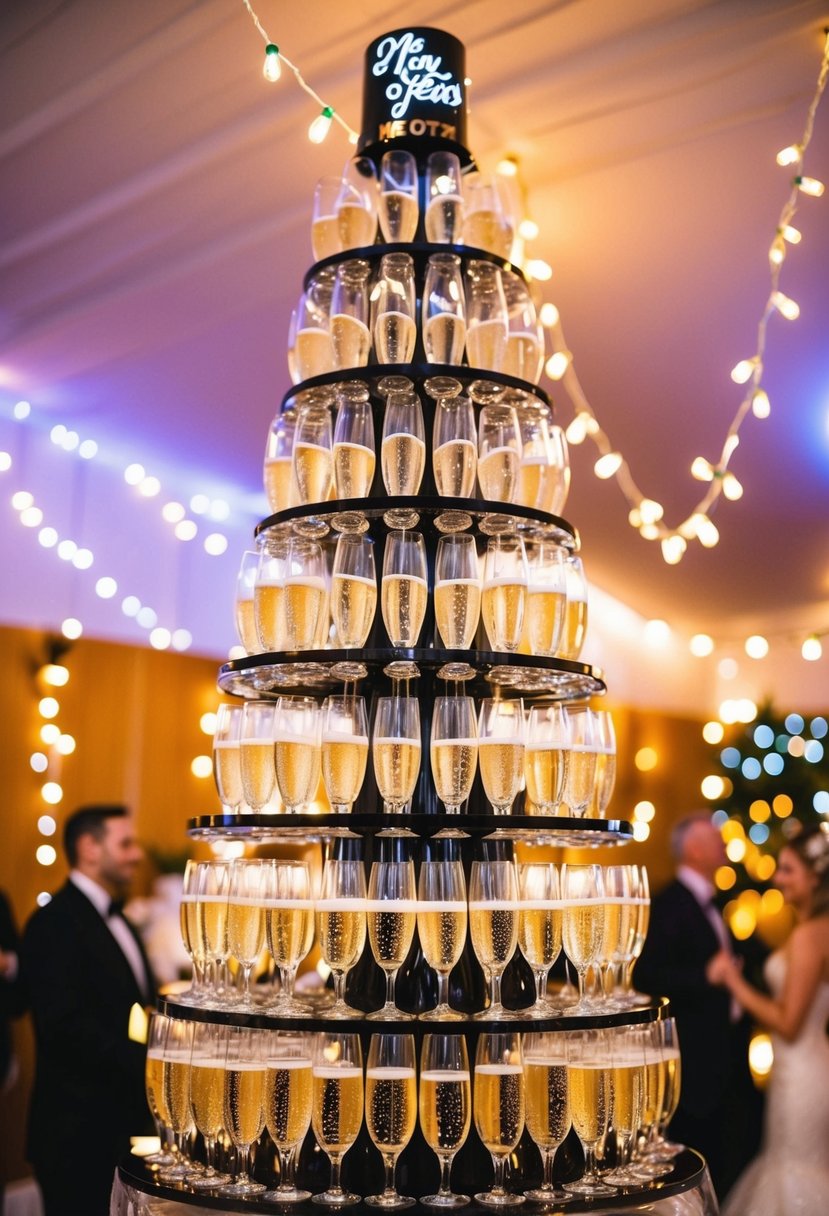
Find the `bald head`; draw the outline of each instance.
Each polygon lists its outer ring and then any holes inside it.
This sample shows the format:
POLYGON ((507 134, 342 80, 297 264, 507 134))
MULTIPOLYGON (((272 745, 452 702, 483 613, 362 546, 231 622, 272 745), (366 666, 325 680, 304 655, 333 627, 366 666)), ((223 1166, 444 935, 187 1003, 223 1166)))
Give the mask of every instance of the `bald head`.
POLYGON ((718 829, 712 822, 709 813, 702 812, 683 819, 675 826, 672 836, 672 847, 675 859, 679 865, 685 865, 704 876, 707 880, 712 881, 716 870, 727 862, 722 836, 718 829))

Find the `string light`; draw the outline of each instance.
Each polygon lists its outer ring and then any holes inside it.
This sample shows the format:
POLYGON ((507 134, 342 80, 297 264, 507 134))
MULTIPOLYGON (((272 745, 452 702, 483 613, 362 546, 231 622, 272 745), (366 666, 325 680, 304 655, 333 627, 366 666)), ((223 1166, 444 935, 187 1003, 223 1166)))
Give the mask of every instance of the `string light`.
POLYGON ((279 80, 281 73, 281 69, 279 52, 279 48, 273 43, 267 43, 265 50, 265 57, 263 65, 263 72, 264 78, 270 82, 274 83, 279 80))

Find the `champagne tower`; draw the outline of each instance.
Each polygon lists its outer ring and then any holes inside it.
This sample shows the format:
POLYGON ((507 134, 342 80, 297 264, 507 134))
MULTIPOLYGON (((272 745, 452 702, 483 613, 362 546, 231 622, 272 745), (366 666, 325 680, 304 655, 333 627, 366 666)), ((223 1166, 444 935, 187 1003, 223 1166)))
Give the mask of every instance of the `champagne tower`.
MULTIPOLYGON (((497 436, 488 475, 462 468, 469 453, 457 445, 447 466, 437 459, 437 411, 473 419, 472 436, 499 407, 537 423, 543 435, 552 423, 552 403, 536 383, 541 358, 536 341, 533 373, 526 378, 498 369, 485 339, 486 313, 480 313, 478 341, 471 341, 472 320, 454 360, 435 361, 440 347, 426 331, 426 279, 438 256, 448 254, 461 282, 485 281, 492 270, 524 282, 508 258, 509 236, 499 254, 452 233, 452 182, 434 184, 434 154, 449 153, 467 176, 476 172, 467 145, 464 47, 455 37, 439 30, 406 28, 378 37, 366 51, 362 132, 351 171, 374 187, 384 154, 400 149, 416 162, 417 224, 413 239, 391 243, 346 243, 311 266, 304 279, 305 298, 329 302, 338 267, 351 263, 372 301, 368 361, 340 359, 335 371, 318 366, 302 344, 313 329, 318 338, 329 318, 298 326, 292 342, 294 384, 281 401, 274 426, 294 436, 289 497, 274 482, 275 511, 256 528, 256 548, 278 556, 290 545, 314 544, 324 553, 328 598, 312 645, 261 652, 259 647, 219 669, 220 692, 244 702, 354 694, 365 699, 369 724, 376 723, 380 698, 409 698, 419 710, 419 773, 401 806, 380 794, 372 762, 350 812, 295 810, 275 814, 223 812, 189 822, 191 839, 256 845, 317 844, 321 859, 400 860, 461 860, 468 880, 473 859, 514 860, 516 848, 621 845, 633 840, 630 823, 525 803, 522 792, 500 807, 478 772, 459 809, 438 798, 429 752, 438 697, 519 706, 583 703, 606 690, 600 671, 574 657, 531 651, 525 640, 495 649, 490 634, 509 628, 508 577, 483 578, 484 611, 468 645, 445 645, 452 630, 435 589, 444 580, 438 565, 441 542, 462 536, 464 550, 482 567, 487 550, 545 546, 561 555, 579 551, 576 528, 551 510, 566 497, 566 487, 517 493, 517 471, 499 466, 497 436), (347 608, 338 555, 348 537, 373 551, 378 586, 385 580, 391 546, 412 533, 418 536, 428 591, 417 604, 413 589, 378 606, 360 644, 342 643, 347 608), (357 406, 370 421, 375 446, 357 493, 342 493, 356 479, 355 465, 338 462, 324 443, 305 442, 298 429, 310 417, 325 431, 345 408, 357 406), (382 317, 382 294, 402 263, 410 269, 416 303, 404 326, 394 306, 382 317), (390 414, 404 406, 422 416, 421 429, 389 425, 390 414), (505 476, 513 476, 513 492, 500 489, 505 476), (325 488, 318 502, 308 489, 316 484, 325 488)), ((433 1020, 437 986, 417 935, 397 976, 396 1003, 408 1020, 375 1022, 364 1017, 383 1003, 383 976, 367 945, 347 980, 351 1019, 332 1021, 322 1001, 306 1016, 202 1008, 173 997, 161 1000, 161 1011, 174 1018, 275 1030, 352 1032, 360 1036, 365 1059, 372 1034, 396 1031, 414 1035, 418 1055, 425 1034, 464 1035, 471 1065, 484 1032, 574 1031, 659 1022, 668 1013, 658 999, 625 1010, 528 1018, 535 995, 532 972, 517 951, 503 974, 504 1017, 496 1022, 476 1017, 487 1008, 485 979, 469 940, 449 979, 449 998, 458 1021, 433 1020)), ((696 1154, 685 1151, 655 1189, 644 1182, 610 1200, 612 1209, 655 1201, 704 1186, 704 1164, 696 1154)), ((417 1199, 437 1189, 437 1160, 417 1127, 397 1166, 399 1192, 417 1199)), ((275 1210, 254 1197, 237 1204, 160 1186, 150 1170, 130 1164, 120 1170, 127 1188, 224 1210, 275 1210)), ((490 1185, 491 1160, 473 1127, 453 1166, 452 1189, 472 1195, 490 1185)), ((343 1163, 343 1183, 363 1196, 378 1189, 382 1173, 379 1155, 364 1129, 343 1163)), ((540 1156, 526 1132, 512 1155, 510 1191, 523 1192, 540 1178, 540 1156)), ((298 1182, 319 1191, 327 1180, 327 1162, 308 1135, 298 1157, 298 1182)), ((557 1175, 578 1177, 581 1151, 571 1136, 557 1160, 557 1175)), ((571 1211, 602 1210, 600 1201, 570 1197, 571 1211)), ((257 1153, 257 1170, 267 1168, 268 1152, 257 1153)), ((308 1202, 293 1210, 320 1211, 308 1202)))

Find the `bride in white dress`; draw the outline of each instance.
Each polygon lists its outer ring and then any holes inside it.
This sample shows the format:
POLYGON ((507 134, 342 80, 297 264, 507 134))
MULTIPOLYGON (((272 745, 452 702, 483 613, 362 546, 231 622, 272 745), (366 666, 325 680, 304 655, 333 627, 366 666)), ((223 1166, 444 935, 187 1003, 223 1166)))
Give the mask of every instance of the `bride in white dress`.
POLYGON ((766 978, 773 995, 764 995, 744 980, 730 953, 722 952, 713 957, 708 968, 709 981, 726 986, 747 1012, 772 1033, 774 1064, 767 1097, 762 1149, 729 1193, 722 1216, 815 1216, 829 1211, 829 837, 829 823, 803 830, 780 851, 775 881, 785 899, 794 908, 799 922, 784 947, 770 956, 766 965, 766 978))

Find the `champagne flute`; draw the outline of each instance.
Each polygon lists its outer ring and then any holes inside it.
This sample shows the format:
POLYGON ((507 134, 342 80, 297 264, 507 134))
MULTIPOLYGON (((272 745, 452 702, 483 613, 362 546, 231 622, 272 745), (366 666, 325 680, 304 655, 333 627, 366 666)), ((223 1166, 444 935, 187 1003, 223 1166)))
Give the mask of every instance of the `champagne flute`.
POLYGON ((273 702, 257 701, 247 701, 243 708, 240 747, 240 760, 242 783, 245 801, 252 811, 259 812, 270 800, 275 786, 274 737, 275 706, 273 702))
POLYGON ((335 1005, 325 1013, 327 1018, 341 1018, 362 1017, 361 1012, 350 1007, 345 1003, 345 985, 347 973, 359 959, 365 945, 367 893, 363 863, 358 860, 332 858, 326 862, 323 872, 320 896, 315 905, 316 934, 322 958, 333 974, 335 989, 335 1005))
POLYGON ((286 543, 284 561, 284 614, 285 630, 284 649, 291 651, 307 650, 313 648, 320 618, 325 607, 326 593, 326 568, 321 546, 315 541, 293 537, 286 543))
POLYGON ((478 756, 478 735, 474 701, 471 697, 452 696, 435 698, 431 727, 430 755, 432 775, 436 791, 448 814, 459 814, 462 805, 469 797, 477 768, 478 756))
POLYGON ((295 697, 283 696, 278 699, 274 725, 276 783, 281 797, 288 812, 300 813, 315 799, 321 773, 321 713, 317 703, 312 697, 295 697))
POLYGON ((397 1159, 410 1140, 416 1124, 418 1104, 414 1037, 409 1034, 382 1034, 372 1034, 366 1068, 365 1112, 367 1129, 373 1143, 382 1156, 384 1170, 384 1185, 382 1193, 365 1197, 366 1205, 387 1209, 400 1209, 415 1206, 415 1199, 399 1195, 395 1186, 395 1172, 397 1159))
POLYGON ((437 627, 442 643, 449 649, 469 650, 477 630, 480 616, 481 594, 481 580, 479 574, 475 538, 469 534, 442 536, 438 542, 436 557, 434 598, 437 627))
POLYGON ((369 263, 361 259, 354 259, 338 264, 335 278, 330 313, 330 329, 333 351, 333 365, 335 370, 362 367, 367 365, 371 344, 371 337, 369 327, 369 307, 368 282, 370 271, 369 263))
POLYGON ((415 698, 403 696, 378 697, 373 735, 372 754, 375 777, 379 792, 384 801, 385 813, 401 813, 411 798, 419 776, 421 751, 419 704, 415 698))
POLYGON ((195 879, 196 899, 196 911, 195 932, 200 944, 206 971, 212 978, 213 995, 207 994, 203 1003, 208 1007, 223 1008, 225 993, 225 967, 230 951, 228 935, 228 905, 231 870, 230 862, 213 860, 197 863, 195 879))
POLYGON ((315 1203, 336 1206, 352 1205, 360 1201, 360 1196, 343 1190, 340 1178, 343 1157, 355 1142, 363 1122, 363 1078, 362 1055, 359 1034, 322 1033, 317 1038, 314 1048, 312 1072, 312 1127, 319 1146, 331 1161, 331 1176, 328 1189, 312 1197, 315 1203))
POLYGON ((501 980, 503 973, 517 946, 520 908, 515 868, 510 860, 487 860, 472 862, 469 901, 469 926, 475 955, 490 984, 490 1003, 487 1009, 474 1016, 479 1019, 497 1019, 512 1016, 501 1003, 501 980))
POLYGON ((279 971, 281 990, 270 1012, 283 1016, 300 1016, 308 1012, 308 1008, 294 999, 294 983, 299 964, 307 955, 312 945, 314 929, 314 904, 312 898, 311 877, 307 862, 287 859, 276 859, 265 862, 268 872, 265 926, 268 949, 279 971))
POLYGON ((426 551, 423 537, 419 532, 403 531, 389 531, 385 546, 381 590, 381 612, 391 645, 409 648, 416 646, 425 614, 428 597, 426 551))
POLYGON ((242 713, 243 707, 239 705, 221 704, 217 711, 217 723, 213 740, 213 768, 215 785, 221 802, 232 813, 238 813, 244 797, 242 785, 240 751, 242 713))
POLYGON ((633 969, 643 949, 650 918, 650 893, 646 866, 633 864, 629 867, 631 886, 631 895, 634 906, 635 924, 629 955, 625 958, 621 971, 622 991, 620 999, 625 1006, 632 1006, 647 1003, 651 997, 632 989, 632 975, 633 969))
POLYGON ((636 909, 632 901, 630 869, 625 865, 603 866, 604 904, 603 929, 599 955, 595 967, 599 981, 599 992, 609 999, 612 993, 614 969, 622 959, 629 956, 636 927, 636 909))
POLYGON ((547 996, 547 984, 549 971, 560 954, 562 938, 562 909, 558 870, 551 862, 534 862, 518 865, 518 887, 520 903, 518 941, 522 954, 532 969, 536 985, 536 1000, 529 1014, 534 1017, 550 1017, 559 1013, 547 996))
POLYGON ((409 364, 412 359, 417 334, 415 316, 416 301, 413 260, 408 253, 391 253, 383 256, 380 265, 378 280, 372 293, 373 333, 376 361, 382 364, 409 364))
POLYGON ((333 286, 333 273, 319 275, 300 296, 296 312, 296 324, 293 357, 299 382, 334 370, 334 351, 330 327, 330 305, 333 286))
POLYGON ((165 1166, 173 1166, 176 1161, 168 1135, 170 1123, 169 1113, 165 1104, 162 1080, 164 1049, 170 1018, 154 1010, 150 1017, 145 1065, 145 1092, 148 1106, 154 1122, 161 1146, 160 1151, 145 1159, 150 1164, 165 1166))
POLYGON ((469 1195, 452 1193, 450 1177, 453 1159, 468 1137, 471 1120, 471 1079, 465 1038, 461 1035, 425 1034, 422 1043, 419 1100, 419 1114, 421 1130, 426 1143, 438 1157, 441 1173, 439 1190, 436 1194, 421 1197, 419 1202, 429 1207, 454 1208, 469 1204, 469 1195))
POLYGON ((460 243, 464 219, 464 204, 460 162, 458 156, 451 152, 438 151, 430 154, 427 161, 427 169, 425 230, 427 240, 432 243, 455 245, 460 243))
POLYGON ((333 456, 336 493, 338 499, 366 498, 369 494, 374 477, 376 460, 374 426, 370 402, 363 400, 354 400, 341 396, 333 436, 333 456))
POLYGON ((528 1132, 541 1153, 543 1162, 543 1179, 541 1187, 524 1192, 526 1198, 544 1204, 561 1204, 569 1199, 567 1193, 556 1188, 553 1178, 553 1167, 556 1152, 566 1138, 571 1126, 571 1116, 568 1071, 567 1034, 547 1033, 526 1033, 523 1042, 526 1101, 526 1124, 528 1132))
POLYGON ((284 510, 292 505, 292 457, 296 415, 294 411, 290 410, 276 415, 269 429, 263 468, 263 479, 265 492, 271 512, 275 513, 284 510))
POLYGON ((501 197, 494 176, 476 173, 467 177, 464 182, 466 207, 463 234, 463 244, 508 258, 513 238, 504 215, 501 197))
POLYGON ((527 588, 527 564, 522 538, 511 535, 500 535, 489 538, 485 555, 482 600, 482 615, 491 650, 513 652, 517 650, 522 636, 527 588))
POLYGON ((539 380, 543 363, 543 347, 540 341, 540 331, 535 307, 524 279, 513 272, 504 269, 501 276, 507 306, 508 332, 502 370, 506 374, 536 384, 539 380))
POLYGON ((610 1120, 615 1136, 617 1155, 616 1168, 603 1174, 604 1183, 622 1186, 637 1186, 644 1175, 631 1165, 632 1148, 642 1122, 646 1076, 646 1059, 644 1035, 650 1028, 627 1026, 608 1032, 612 1061, 612 1112, 610 1120))
POLYGON ((525 1089, 520 1034, 487 1033, 480 1036, 476 1051, 473 1101, 475 1125, 481 1141, 492 1157, 495 1174, 492 1189, 475 1195, 476 1201, 486 1206, 501 1207, 516 1206, 524 1203, 524 1196, 506 1192, 504 1178, 507 1158, 515 1149, 523 1131, 525 1118, 525 1089))
POLYGON ((180 931, 182 942, 186 951, 190 957, 193 969, 193 982, 189 990, 180 994, 178 999, 184 1003, 200 1004, 206 998, 206 981, 205 976, 206 964, 202 939, 198 931, 198 912, 199 902, 198 879, 200 862, 188 858, 185 868, 179 909, 180 931))
MULTIPOLYGON (((467 263, 466 286, 467 326, 466 342, 469 367, 496 372, 501 372, 506 352, 508 328, 507 308, 500 268, 492 263, 472 259, 467 263)), ((470 217, 466 216, 465 233, 469 225, 470 217)))
POLYGON ((485 405, 481 411, 479 423, 479 447, 477 473, 483 499, 505 503, 514 501, 516 495, 521 455, 520 431, 516 412, 513 406, 500 404, 485 405))
POLYGON ((225 1026, 209 1023, 195 1022, 193 1027, 189 1089, 189 1099, 194 1126, 204 1139, 207 1167, 204 1173, 198 1177, 188 1179, 188 1184, 197 1190, 210 1190, 229 1181, 229 1176, 218 1171, 215 1166, 217 1141, 223 1127, 224 1081, 227 1047, 227 1035, 225 1026))
POLYGON ((587 585, 581 558, 575 555, 568 555, 565 559, 566 595, 566 608, 564 634, 561 644, 560 656, 567 659, 577 660, 581 652, 587 627, 588 608, 587 599, 587 585))
POLYGON ((255 1011, 257 1006, 252 997, 250 986, 251 974, 263 951, 265 942, 265 912, 267 873, 265 864, 260 859, 232 861, 228 887, 227 926, 229 953, 242 968, 243 984, 242 995, 238 1007, 250 1011, 255 1011))
POLYGON ((395 392, 388 394, 384 418, 381 451, 381 468, 384 485, 388 494, 394 496, 405 496, 417 494, 423 477, 426 454, 424 424, 421 404, 419 398, 411 392, 395 392))
POLYGON ((584 1174, 579 1180, 564 1183, 564 1190, 571 1194, 590 1198, 617 1194, 616 1188, 606 1185, 599 1175, 596 1162, 597 1147, 607 1133, 612 1102, 612 1061, 607 1032, 595 1029, 568 1032, 567 1040, 568 1058, 568 1080, 570 1095, 572 1125, 582 1145, 585 1158, 584 1174))
POLYGON ((436 487, 440 496, 469 498, 473 496, 477 466, 477 434, 472 403, 467 397, 439 397, 436 403, 433 432, 433 469, 436 487))
POLYGON ((596 778, 597 756, 593 712, 589 707, 568 705, 564 711, 567 721, 568 743, 569 747, 564 786, 564 799, 574 817, 583 817, 592 797, 596 778))
POLYGON ((532 655, 554 657, 559 649, 566 616, 566 592, 564 555, 559 546, 549 541, 541 540, 528 543, 526 548, 528 577, 527 594, 525 609, 527 638, 532 655))
POLYGON ((651 1179, 669 1174, 674 1157, 684 1150, 685 1146, 666 1139, 665 1132, 677 1109, 681 1088, 681 1060, 675 1018, 666 1018, 641 1028, 645 1054, 644 1098, 641 1125, 645 1135, 643 1152, 639 1153, 634 1170, 642 1177, 651 1179))
POLYGON ((598 959, 602 940, 604 887, 601 867, 597 865, 578 865, 564 864, 561 869, 561 891, 563 906, 562 940, 565 954, 578 972, 579 1002, 567 1009, 568 1015, 594 1011, 594 1004, 585 998, 585 983, 587 971, 598 959))
POLYGON ((331 414, 327 406, 306 405, 300 411, 295 432, 293 451, 293 471, 297 502, 304 505, 325 502, 330 498, 333 488, 333 464, 331 414))
POLYGON ((455 254, 441 253, 431 255, 428 261, 422 300, 422 327, 424 349, 428 363, 461 365, 466 341, 466 311, 460 258, 455 254))
POLYGON ((265 1115, 264 1102, 265 1097, 267 1033, 240 1026, 227 1026, 226 1030, 227 1044, 225 1063, 223 1103, 223 1126, 235 1149, 237 1170, 232 1182, 218 1189, 221 1196, 234 1197, 258 1195, 267 1190, 263 1184, 253 1181, 249 1176, 251 1146, 259 1139, 264 1128, 265 1115))
POLYGON ((255 551, 245 551, 242 556, 236 584, 235 609, 235 624, 240 643, 249 655, 259 653, 260 643, 255 624, 254 605, 254 587, 259 564, 259 553, 255 551))
POLYGON ((372 1020, 410 1020, 412 1015, 399 1010, 395 1005, 394 990, 397 973, 408 954, 414 936, 417 908, 414 863, 410 861, 379 861, 372 864, 369 880, 366 918, 369 939, 374 959, 385 973, 386 991, 385 1003, 380 1009, 367 1015, 372 1020))
POLYGON ((414 240, 418 222, 418 177, 416 160, 410 152, 399 150, 385 152, 380 163, 380 190, 378 212, 379 224, 384 239, 387 243, 410 242, 414 240))
POLYGON ((194 1171, 185 1148, 192 1134, 193 1120, 189 1099, 190 1067, 194 1023, 186 1020, 170 1018, 167 1023, 161 1057, 161 1098, 156 1098, 159 1109, 163 1106, 166 1124, 172 1132, 175 1146, 175 1163, 160 1170, 159 1177, 163 1182, 176 1183, 190 1180, 194 1171))
POLYGON ((375 165, 366 157, 355 157, 346 163, 335 204, 340 242, 342 251, 373 245, 376 237, 378 210, 378 191, 375 165))
POLYGON ((438 976, 438 1003, 435 1009, 421 1016, 430 1020, 449 1021, 463 1020, 463 1016, 449 1006, 449 975, 461 956, 467 935, 468 915, 465 880, 462 863, 456 860, 422 861, 418 880, 417 911, 418 935, 425 960, 438 976))
POLYGON ((346 649, 364 647, 372 627, 376 610, 377 590, 373 542, 366 536, 342 533, 337 540, 333 569, 331 595, 332 613, 339 644, 346 649))
POLYGON ((596 771, 593 796, 590 806, 589 817, 604 818, 613 793, 616 776, 616 741, 612 715, 608 710, 594 710, 593 715, 596 749, 596 771))
POLYGON ((305 1137, 311 1121, 313 1085, 311 1043, 308 1035, 288 1031, 279 1031, 269 1036, 263 1106, 266 1127, 279 1155, 280 1171, 280 1183, 274 1190, 266 1192, 261 1198, 270 1202, 291 1204, 305 1201, 311 1197, 311 1192, 297 1188, 294 1173, 296 1152, 305 1137))
POLYGON ((258 651, 267 653, 286 649, 285 585, 286 547, 283 541, 270 542, 260 553, 254 583, 253 603, 255 628, 258 640, 258 651))
POLYGON ((324 176, 318 181, 314 191, 313 200, 311 240, 313 255, 317 261, 333 256, 342 251, 342 247, 337 212, 337 202, 343 180, 337 176, 324 176))
POLYGON ((557 703, 552 705, 531 707, 528 719, 524 767, 528 800, 543 814, 555 815, 561 803, 565 785, 569 751, 569 721, 562 706, 557 703))
POLYGON ((322 776, 327 795, 333 811, 337 813, 349 813, 362 788, 366 772, 369 746, 366 706, 363 698, 351 694, 327 697, 322 710, 322 776))
POLYGON ((537 408, 522 408, 516 410, 520 433, 520 448, 521 452, 515 501, 519 504, 533 509, 550 510, 548 503, 549 497, 550 465, 553 458, 553 451, 550 439, 548 421, 544 411, 537 408))
POLYGON ((510 701, 486 698, 482 701, 478 724, 480 773, 485 792, 495 815, 508 815, 519 790, 524 771, 525 735, 523 704, 520 699, 510 701))
POLYGON ((551 425, 548 429, 550 459, 547 469, 547 482, 545 486, 545 496, 540 508, 553 514, 560 515, 564 509, 569 492, 571 476, 568 446, 564 431, 558 425, 551 425))

